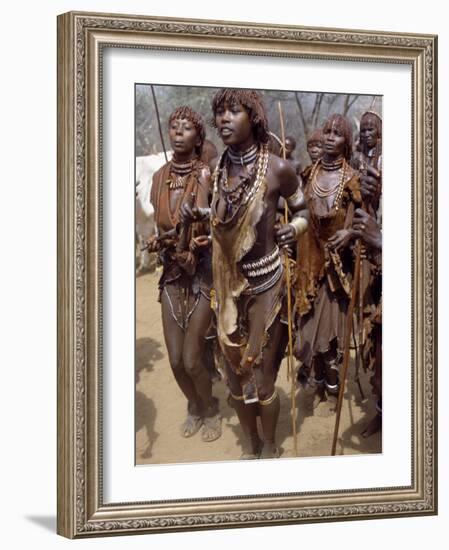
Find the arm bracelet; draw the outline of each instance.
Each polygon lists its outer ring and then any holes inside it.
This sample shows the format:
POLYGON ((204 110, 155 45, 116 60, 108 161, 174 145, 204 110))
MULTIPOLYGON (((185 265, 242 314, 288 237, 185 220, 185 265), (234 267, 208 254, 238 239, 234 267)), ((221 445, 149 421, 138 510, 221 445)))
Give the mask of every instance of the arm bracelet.
POLYGON ((303 199, 303 193, 299 185, 298 187, 294 193, 285 199, 289 208, 295 208, 299 202, 300 203, 303 199))
POLYGON ((293 218, 289 224, 289 225, 293 227, 295 232, 295 236, 297 237, 306 231, 308 226, 308 220, 301 216, 298 216, 293 218))

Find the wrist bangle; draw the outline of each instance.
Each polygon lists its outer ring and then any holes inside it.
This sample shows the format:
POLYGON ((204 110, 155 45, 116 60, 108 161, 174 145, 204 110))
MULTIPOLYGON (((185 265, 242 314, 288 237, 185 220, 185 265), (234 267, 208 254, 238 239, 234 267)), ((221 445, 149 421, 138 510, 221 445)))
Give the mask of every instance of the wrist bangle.
POLYGON ((308 222, 304 217, 300 216, 297 217, 292 219, 292 221, 288 224, 293 227, 295 232, 295 236, 297 237, 306 231, 308 226, 308 222))

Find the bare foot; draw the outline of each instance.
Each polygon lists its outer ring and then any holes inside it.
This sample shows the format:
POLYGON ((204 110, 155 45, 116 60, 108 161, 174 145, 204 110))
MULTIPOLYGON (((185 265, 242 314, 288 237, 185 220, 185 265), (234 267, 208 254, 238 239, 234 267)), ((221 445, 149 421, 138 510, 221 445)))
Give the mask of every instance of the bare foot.
POLYGON ((312 414, 316 408, 320 405, 320 403, 326 400, 326 396, 324 388, 320 385, 309 385, 301 389, 300 394, 300 404, 307 413, 312 414))
POLYGON ((257 439, 252 440, 246 444, 248 448, 244 451, 240 457, 240 460, 250 460, 259 459, 260 457, 263 445, 263 443, 257 436, 257 439))
POLYGON ((313 400, 313 405, 312 405, 314 410, 318 407, 321 402, 327 401, 326 393, 325 390, 324 385, 320 385, 322 386, 318 386, 313 400))
POLYGON ((318 404, 314 414, 319 417, 323 418, 327 418, 332 416, 336 413, 337 398, 329 394, 325 400, 318 404))
POLYGON ((365 429, 360 433, 363 438, 367 438, 376 433, 381 429, 382 425, 382 416, 378 414, 376 414, 376 415, 367 425, 365 429))
POLYGON ((279 450, 274 442, 265 442, 263 446, 262 452, 260 456, 261 459, 279 458, 280 454, 279 455, 279 450))

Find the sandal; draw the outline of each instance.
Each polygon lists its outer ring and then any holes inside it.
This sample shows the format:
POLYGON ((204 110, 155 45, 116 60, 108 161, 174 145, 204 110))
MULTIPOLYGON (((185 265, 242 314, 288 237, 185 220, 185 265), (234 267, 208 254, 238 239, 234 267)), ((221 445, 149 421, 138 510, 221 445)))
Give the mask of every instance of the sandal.
POLYGON ((221 424, 222 420, 221 416, 218 412, 216 415, 203 418, 203 428, 201 437, 204 442, 211 442, 216 440, 221 437, 222 431, 221 424))
POLYGON ((181 426, 181 436, 185 438, 191 437, 198 432, 203 423, 203 419, 199 416, 188 414, 187 418, 181 426))

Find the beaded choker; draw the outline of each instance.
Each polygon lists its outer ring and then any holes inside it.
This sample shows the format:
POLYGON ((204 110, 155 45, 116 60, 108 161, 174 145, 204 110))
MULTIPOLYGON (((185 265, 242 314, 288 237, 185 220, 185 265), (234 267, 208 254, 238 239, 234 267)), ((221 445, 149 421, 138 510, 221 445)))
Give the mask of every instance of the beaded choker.
POLYGON ((344 160, 343 156, 334 161, 328 162, 321 158, 321 164, 323 169, 329 171, 333 171, 338 169, 342 167, 344 160))
POLYGON ((176 174, 181 175, 185 175, 191 172, 193 168, 193 162, 192 160, 182 163, 177 162, 173 159, 171 162, 171 171, 176 174))
POLYGON ((230 160, 233 164, 237 164, 242 166, 247 165, 252 163, 256 160, 258 153, 258 147, 256 143, 248 149, 242 153, 235 152, 231 148, 227 149, 227 154, 230 160))
POLYGON ((170 170, 173 175, 167 182, 170 189, 182 189, 185 185, 189 175, 193 170, 194 163, 192 160, 182 163, 171 160, 171 168, 170 170))

